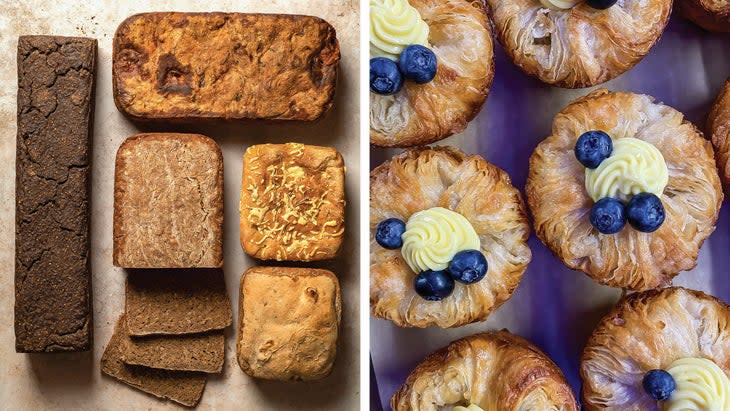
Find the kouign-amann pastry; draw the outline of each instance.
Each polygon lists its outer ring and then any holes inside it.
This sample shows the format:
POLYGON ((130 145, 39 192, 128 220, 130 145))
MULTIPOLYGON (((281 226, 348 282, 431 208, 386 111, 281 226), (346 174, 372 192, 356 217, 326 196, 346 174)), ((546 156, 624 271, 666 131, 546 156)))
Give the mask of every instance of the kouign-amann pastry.
POLYGON ((555 116, 551 135, 539 144, 531 157, 526 192, 538 237, 571 269, 581 270, 600 283, 636 290, 644 290, 667 285, 678 272, 694 268, 701 243, 713 232, 723 196, 711 145, 681 113, 644 95, 601 89, 575 101, 555 116))
POLYGON ((244 162, 240 201, 240 234, 241 244, 245 252, 253 257, 266 260, 314 261, 334 258, 341 245, 344 234, 344 184, 345 166, 341 154, 333 148, 289 143, 255 145, 248 148, 243 157, 244 162))
MULTIPOLYGON (((435 77, 425 83, 405 81, 397 93, 387 95, 370 92, 370 140, 373 145, 392 147, 405 147, 430 143, 462 131, 480 110, 487 96, 494 75, 493 46, 488 18, 482 2, 466 0, 370 0, 370 58, 383 57, 395 61, 404 60, 400 53, 410 45, 419 45, 430 49, 436 61, 435 77)), ((398 69, 393 68, 391 75, 401 78, 398 69)))
POLYGON ((336 355, 336 349, 341 317, 341 294, 338 280, 332 272, 323 269, 276 267, 252 267, 241 276, 237 352, 237 359, 242 370, 253 377, 277 380, 317 380, 325 377, 331 372, 336 355))
POLYGON ((730 32, 730 3, 726 0, 677 0, 676 3, 679 13, 698 25, 709 31, 718 32, 730 32))
POLYGON ((730 196, 730 79, 728 79, 725 84, 714 105, 708 117, 708 131, 715 149, 715 153, 720 174, 721 179, 725 186, 725 192, 730 196))
POLYGON ((629 411, 658 410, 669 411, 700 410, 730 410, 730 307, 717 299, 701 292, 674 287, 632 294, 618 302, 614 308, 598 325, 589 340, 582 356, 580 373, 583 383, 582 396, 584 410, 629 411))
POLYGON ((518 190, 514 188, 505 172, 476 155, 468 156, 454 147, 427 147, 406 151, 374 169, 370 176, 370 232, 371 244, 370 267, 371 276, 370 293, 371 310, 374 316, 391 320, 399 326, 424 327, 434 325, 441 327, 454 327, 481 320, 510 297, 520 281, 532 254, 527 244, 529 227, 524 205, 518 190))
POLYGON ((545 354, 527 340, 504 331, 479 334, 457 340, 427 357, 409 376, 406 381, 390 400, 393 411, 424 411, 450 409, 457 411, 524 411, 529 410, 552 411, 577 411, 578 407, 572 392, 561 371, 545 354))
POLYGON ((672 7, 672 0, 622 0, 605 9, 597 8, 606 6, 613 2, 602 1, 556 0, 486 0, 499 39, 509 57, 522 70, 546 83, 561 87, 574 88, 588 87, 605 82, 629 70, 645 56, 660 37, 668 21, 672 7))

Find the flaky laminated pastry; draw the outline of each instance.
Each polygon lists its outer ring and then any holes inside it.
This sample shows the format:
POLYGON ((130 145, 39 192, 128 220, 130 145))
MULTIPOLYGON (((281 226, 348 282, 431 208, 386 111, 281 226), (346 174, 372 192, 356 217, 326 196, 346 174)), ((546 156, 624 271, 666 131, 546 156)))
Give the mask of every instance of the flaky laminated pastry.
POLYGON ((707 130, 714 146, 717 163, 721 179, 725 186, 725 190, 726 194, 730 195, 730 79, 728 79, 725 84, 714 105, 708 117, 707 130))

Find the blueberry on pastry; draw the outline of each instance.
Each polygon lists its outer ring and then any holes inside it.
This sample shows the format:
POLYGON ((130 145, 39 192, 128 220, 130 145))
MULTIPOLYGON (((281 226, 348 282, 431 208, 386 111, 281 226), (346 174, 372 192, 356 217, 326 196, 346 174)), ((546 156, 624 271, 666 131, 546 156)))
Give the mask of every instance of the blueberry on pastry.
POLYGON ((730 79, 728 79, 716 100, 714 105, 708 117, 707 130, 714 146, 717 163, 721 178, 725 188, 725 192, 730 195, 730 79))
POLYGON ((479 334, 457 340, 430 355, 414 369, 405 382, 390 400, 393 411, 429 411, 434 410, 475 411, 577 411, 578 407, 572 392, 561 371, 545 354, 527 340, 504 331, 479 334))
POLYGON ((668 21, 672 6, 672 0, 585 0, 486 0, 498 39, 513 62, 528 74, 546 83, 560 87, 577 88, 588 87, 605 82, 629 70, 645 56, 660 37, 668 21))
POLYGON ((677 287, 631 294, 618 302, 611 312, 597 326, 584 349, 580 370, 583 386, 582 393, 584 410, 625 411, 659 410, 664 411, 724 411, 730 408, 730 307, 717 299, 704 293, 677 287))
POLYGON ((371 171, 370 212, 371 255, 370 260, 371 285, 370 298, 372 313, 376 317, 392 320, 396 325, 411 327, 454 327, 485 319, 491 312, 509 298, 521 279, 532 255, 527 245, 529 227, 524 205, 520 195, 505 172, 476 155, 468 156, 456 148, 446 147, 424 148, 407 150, 371 171))
POLYGON ((701 243, 714 231, 723 195, 711 145, 681 113, 644 95, 600 89, 573 102, 556 116, 550 136, 540 143, 531 156, 526 192, 537 235, 568 268, 583 271, 599 283, 635 290, 644 290, 668 285, 678 272, 694 268, 701 243))

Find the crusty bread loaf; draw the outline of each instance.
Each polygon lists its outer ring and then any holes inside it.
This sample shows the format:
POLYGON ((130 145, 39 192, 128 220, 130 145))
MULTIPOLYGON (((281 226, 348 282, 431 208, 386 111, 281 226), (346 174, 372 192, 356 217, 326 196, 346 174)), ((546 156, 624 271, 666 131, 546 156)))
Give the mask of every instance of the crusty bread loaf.
POLYGON ((223 160, 221 150, 213 140, 205 136, 194 134, 150 133, 131 136, 117 150, 114 187, 114 240, 113 255, 114 265, 129 268, 162 268, 221 267, 223 263, 223 160))
POLYGON ((187 13, 162 12, 133 15, 120 24, 113 41, 112 71, 114 100, 119 110, 136 120, 264 119, 273 120, 316 120, 330 109, 334 97, 340 54, 335 29, 323 19, 310 16, 230 13, 187 13))
POLYGON ((122 350, 122 355, 126 364, 144 366, 159 369, 186 371, 197 371, 209 373, 216 373, 221 372, 224 363, 225 351, 225 338, 222 330, 207 333, 195 334, 133 337, 126 333, 122 350))

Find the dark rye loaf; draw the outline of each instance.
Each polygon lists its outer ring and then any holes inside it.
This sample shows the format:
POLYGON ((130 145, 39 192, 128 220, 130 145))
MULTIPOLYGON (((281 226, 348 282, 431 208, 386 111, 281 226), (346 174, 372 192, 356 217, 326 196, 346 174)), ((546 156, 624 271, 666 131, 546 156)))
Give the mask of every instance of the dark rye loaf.
POLYGON ((93 119, 97 40, 88 38, 44 36, 21 36, 18 41, 18 92, 17 101, 18 117, 16 161, 15 314, 16 352, 86 351, 92 347, 92 318, 89 227, 90 159, 93 119))

